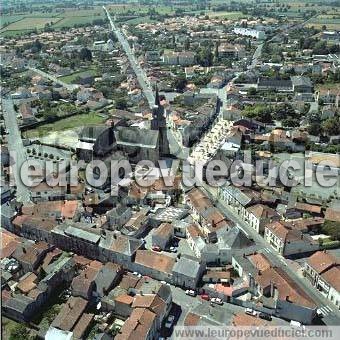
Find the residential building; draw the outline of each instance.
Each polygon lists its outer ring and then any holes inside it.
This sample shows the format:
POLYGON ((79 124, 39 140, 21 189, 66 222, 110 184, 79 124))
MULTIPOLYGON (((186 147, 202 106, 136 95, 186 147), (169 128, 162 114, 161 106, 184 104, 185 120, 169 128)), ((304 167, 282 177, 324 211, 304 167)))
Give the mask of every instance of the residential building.
POLYGON ((330 253, 325 251, 318 251, 308 258, 306 262, 304 268, 304 276, 328 299, 340 310, 340 283, 339 279, 340 275, 340 263, 338 259, 330 253))
POLYGON ((293 228, 288 224, 284 224, 283 222, 275 221, 265 226, 264 238, 275 250, 283 256, 289 256, 301 254, 314 252, 319 249, 319 243, 313 240, 308 234, 304 234, 300 231, 293 228))

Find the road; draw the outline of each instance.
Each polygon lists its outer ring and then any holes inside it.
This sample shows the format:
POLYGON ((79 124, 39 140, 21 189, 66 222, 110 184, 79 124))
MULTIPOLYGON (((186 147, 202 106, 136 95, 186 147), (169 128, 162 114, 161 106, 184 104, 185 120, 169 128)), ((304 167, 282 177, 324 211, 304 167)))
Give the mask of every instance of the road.
POLYGON ((14 176, 16 187, 17 187, 16 192, 17 201, 24 203, 31 201, 31 194, 29 188, 23 184, 20 174, 21 165, 25 162, 27 158, 23 143, 18 125, 16 116, 17 114, 14 108, 13 101, 9 99, 2 98, 2 106, 4 119, 6 127, 9 132, 7 136, 8 142, 8 148, 11 155, 15 160, 12 166, 12 173, 14 176))
POLYGON ((33 67, 27 66, 28 69, 38 74, 47 79, 64 87, 69 91, 72 91, 80 87, 76 84, 68 84, 62 81, 56 77, 49 74, 43 71, 33 67))
MULTIPOLYGON (((103 10, 104 10, 109 20, 112 30, 116 36, 123 49, 136 76, 138 82, 142 90, 144 95, 148 102, 150 109, 153 109, 155 102, 155 97, 149 81, 144 71, 136 59, 132 50, 131 49, 129 44, 125 37, 114 23, 114 21, 105 6, 103 6, 103 10)), ((171 154, 176 157, 180 159, 187 159, 189 153, 189 149, 184 148, 180 146, 180 144, 170 128, 168 128, 167 132, 170 149, 171 154)))
POLYGON ((111 27, 123 49, 128 58, 130 64, 136 75, 138 82, 141 87, 144 94, 148 102, 150 108, 153 108, 155 101, 154 94, 150 86, 150 83, 144 71, 139 64, 136 59, 133 52, 130 47, 128 42, 125 38, 121 32, 116 26, 107 9, 103 5, 103 8, 110 22, 111 27))
POLYGON ((204 188, 215 202, 216 206, 231 220, 237 224, 254 240, 257 245, 261 247, 262 251, 269 258, 273 265, 282 269, 288 276, 292 278, 297 285, 307 293, 312 298, 319 308, 326 310, 331 310, 331 314, 327 314, 323 321, 327 324, 340 324, 340 311, 314 287, 304 278, 298 275, 295 268, 292 268, 290 262, 280 255, 272 248, 269 245, 260 234, 259 234, 239 217, 230 207, 221 200, 218 197, 216 188, 203 184, 204 188))
MULTIPOLYGON (((308 281, 298 276, 296 272, 290 268, 288 261, 278 254, 275 250, 268 246, 267 242, 249 226, 244 222, 228 207, 221 202, 217 202, 217 205, 226 215, 229 218, 239 225, 246 233, 252 237, 257 244, 261 246, 264 252, 266 252, 273 264, 283 269, 303 290, 307 292, 312 299, 316 302, 319 308, 323 308, 326 307, 332 309, 333 315, 327 317, 334 318, 334 321, 340 321, 340 312, 326 299, 310 285, 308 281)), ((103 6, 111 25, 112 29, 123 48, 134 71, 145 96, 147 98, 150 108, 152 108, 154 104, 154 95, 150 87, 150 84, 144 72, 138 63, 127 41, 119 30, 115 25, 109 13, 104 6, 103 6)), ((249 69, 251 69, 255 67, 261 55, 263 44, 260 44, 255 51, 249 69)), ((208 193, 217 199, 216 191, 215 193, 211 187, 206 187, 208 193)), ((298 26, 297 24, 288 28, 288 30, 298 26)), ((176 154, 181 154, 179 147, 176 154)), ((299 25, 305 24, 310 18, 299 25)))

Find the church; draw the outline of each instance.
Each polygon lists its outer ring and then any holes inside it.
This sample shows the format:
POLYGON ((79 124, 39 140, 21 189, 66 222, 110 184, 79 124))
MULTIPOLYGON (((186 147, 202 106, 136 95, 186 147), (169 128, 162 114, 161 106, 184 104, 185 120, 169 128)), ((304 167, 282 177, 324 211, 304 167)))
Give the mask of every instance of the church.
POLYGON ((150 160, 156 164, 158 160, 170 157, 170 149, 167 134, 167 126, 165 109, 161 104, 158 90, 156 87, 155 104, 152 110, 151 130, 138 127, 121 124, 111 127, 100 126, 84 128, 79 135, 79 141, 77 147, 77 151, 79 158, 87 161, 104 157, 116 151, 121 151, 126 155, 130 162, 135 164, 142 160, 150 160))

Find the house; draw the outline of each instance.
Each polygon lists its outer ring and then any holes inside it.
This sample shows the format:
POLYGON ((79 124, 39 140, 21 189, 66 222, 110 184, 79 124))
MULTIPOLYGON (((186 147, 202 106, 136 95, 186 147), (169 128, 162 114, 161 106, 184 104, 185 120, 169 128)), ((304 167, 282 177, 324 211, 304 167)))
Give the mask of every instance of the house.
POLYGON ((119 282, 122 276, 123 272, 123 268, 119 265, 114 263, 108 262, 103 266, 101 267, 96 276, 95 281, 95 296, 102 298, 106 295, 107 295, 110 290, 119 282))
POLYGON ((265 226, 264 239, 279 253, 283 256, 289 256, 296 255, 313 252, 319 249, 319 243, 313 240, 308 234, 304 234, 300 231, 293 228, 288 224, 284 224, 283 222, 275 221, 265 226))
POLYGON ((144 234, 146 230, 149 225, 149 218, 147 215, 149 211, 148 207, 142 209, 133 213, 130 219, 124 224, 120 230, 122 234, 138 238, 144 234))
POLYGON ((316 314, 316 304, 303 289, 301 289, 280 267, 272 267, 258 272, 255 278, 255 284, 258 296, 261 296, 273 299, 275 304, 275 316, 290 320, 300 321, 303 324, 311 324, 316 314))
POLYGON ((173 277, 172 280, 174 285, 179 286, 184 288, 188 288, 195 289, 197 286, 202 276, 205 269, 205 265, 202 261, 197 258, 186 255, 182 255, 181 257, 177 259, 173 267, 172 272, 173 277))
POLYGON ((227 58, 232 59, 240 59, 244 57, 245 55, 245 49, 241 45, 229 44, 222 44, 218 46, 218 57, 221 59, 227 58))
POLYGON ((224 201, 227 204, 234 210, 235 210, 240 217, 245 220, 249 214, 246 208, 254 204, 260 203, 261 199, 260 193, 255 191, 248 188, 244 188, 232 186, 226 186, 224 187, 218 187, 218 197, 224 201))
POLYGON ((334 222, 340 223, 340 200, 333 200, 327 208, 325 212, 325 220, 329 221, 334 222))
MULTIPOLYGON (((131 314, 132 310, 132 304, 134 300, 135 299, 131 296, 126 294, 122 294, 117 296, 114 298, 114 312, 118 315, 124 318, 128 318, 131 314)), ((105 304, 105 298, 102 303, 105 304)))
POLYGON ((54 249, 55 247, 45 242, 39 241, 41 242, 34 243, 28 246, 22 246, 22 248, 18 248, 13 257, 17 259, 21 265, 24 272, 32 272, 36 271, 48 252, 54 249))
POLYGON ((165 250, 174 235, 174 230, 173 226, 169 223, 163 223, 156 229, 155 229, 152 235, 152 244, 156 246, 158 246, 163 250, 165 250))
POLYGON ((135 238, 117 234, 112 235, 108 233, 102 243, 101 250, 101 260, 114 262, 124 266, 131 269, 131 265, 139 249, 141 249, 143 245, 143 240, 135 238))
POLYGON ((263 204, 256 204, 254 205, 246 208, 245 221, 254 229, 259 233, 263 234, 264 232, 264 228, 266 224, 275 220, 279 220, 280 219, 280 215, 273 209, 263 204))
POLYGON ((157 317, 155 313, 146 308, 134 308, 131 314, 122 327, 119 332, 114 338, 118 340, 135 339, 140 339, 153 340, 157 333, 157 323, 156 321, 157 317))
POLYGON ((311 283, 315 287, 340 310, 340 283, 339 279, 340 275, 340 261, 333 255, 325 251, 318 251, 308 258, 305 263, 304 270, 304 275, 311 283))
POLYGON ((81 322, 81 319, 86 308, 88 303, 88 301, 80 297, 71 297, 63 306, 58 314, 53 321, 51 325, 53 327, 65 331, 73 331, 78 322, 81 322))
POLYGON ((163 58, 163 63, 171 65, 179 65, 184 66, 193 65, 195 62, 195 53, 193 52, 174 52, 170 51, 172 52, 165 52, 163 55, 162 60, 163 58))
POLYGON ((174 265, 176 261, 175 258, 169 256, 164 254, 148 250, 137 250, 135 260, 133 266, 134 270, 142 274, 142 275, 146 275, 158 280, 169 282, 172 282, 172 273, 174 265))
POLYGON ((33 123, 37 121, 37 120, 34 115, 32 108, 29 103, 22 103, 19 108, 19 111, 21 115, 22 119, 24 125, 33 123))
POLYGON ((132 216, 132 212, 131 208, 126 206, 120 205, 119 205, 106 212, 106 216, 111 230, 112 229, 113 230, 121 228, 124 224, 128 222, 128 221, 132 216))
POLYGON ((139 294, 135 296, 134 300, 132 304, 132 308, 146 308, 156 314, 156 324, 157 330, 160 330, 162 322, 167 315, 168 312, 166 304, 164 300, 157 294, 145 294, 143 291, 142 295, 139 294))
POLYGON ((208 196, 200 188, 194 188, 186 194, 186 203, 190 206, 194 220, 200 224, 202 229, 203 234, 208 237, 219 229, 228 228, 232 226, 232 225, 213 204, 208 196))
POLYGON ((313 91, 313 85, 309 77, 303 76, 292 76, 291 79, 292 84, 294 93, 295 92, 302 93, 312 93, 313 91))
POLYGON ((87 300, 89 300, 93 298, 93 292, 95 291, 96 287, 95 280, 99 271, 99 269, 98 268, 88 267, 72 280, 71 287, 72 291, 72 295, 76 297, 81 297, 87 300))
POLYGON ((288 92, 292 92, 293 90, 293 85, 291 80, 287 79, 267 78, 259 77, 257 81, 257 85, 256 87, 258 91, 269 91, 288 92))

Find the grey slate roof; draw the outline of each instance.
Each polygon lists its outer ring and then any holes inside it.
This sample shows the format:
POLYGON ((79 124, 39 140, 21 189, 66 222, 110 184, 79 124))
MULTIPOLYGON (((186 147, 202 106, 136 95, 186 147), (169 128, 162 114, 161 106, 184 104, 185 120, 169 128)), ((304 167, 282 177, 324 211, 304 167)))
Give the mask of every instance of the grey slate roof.
POLYGON ((251 203, 252 200, 238 188, 233 186, 229 186, 222 189, 222 190, 228 193, 234 197, 242 206, 246 206, 247 204, 251 203))
POLYGON ((181 258, 177 260, 173 268, 173 272, 181 274, 192 278, 196 278, 199 274, 200 268, 200 264, 199 259, 195 258, 196 257, 185 256, 181 256, 181 258))
POLYGON ((115 137, 118 144, 132 146, 146 147, 155 148, 157 147, 159 132, 155 130, 143 129, 136 127, 126 127, 118 126, 115 131, 115 137))
POLYGON ((291 79, 293 85, 296 86, 303 86, 312 87, 312 83, 309 77, 301 76, 292 76, 291 79))

